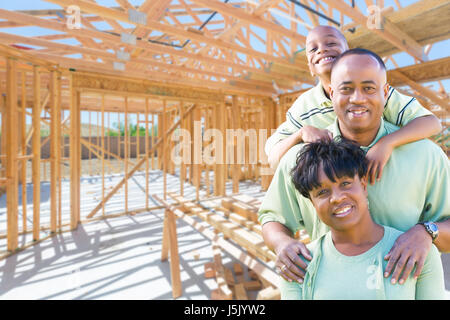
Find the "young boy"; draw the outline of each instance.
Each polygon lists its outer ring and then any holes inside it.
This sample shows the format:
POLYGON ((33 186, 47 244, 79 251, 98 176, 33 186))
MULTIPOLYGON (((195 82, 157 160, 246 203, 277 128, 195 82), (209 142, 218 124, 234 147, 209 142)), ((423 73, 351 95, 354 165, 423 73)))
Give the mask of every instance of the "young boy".
MULTIPOLYGON (((343 34, 332 26, 318 26, 308 34, 306 42, 306 53, 311 74, 318 77, 319 81, 318 85, 304 93, 297 99, 287 113, 285 122, 279 126, 276 132, 266 142, 265 151, 272 168, 276 168, 281 157, 293 146, 302 142, 312 142, 323 139, 327 140, 333 138, 329 130, 323 129, 332 124, 336 117, 329 95, 331 67, 335 58, 348 49, 348 44, 343 34)), ((402 94, 391 86, 383 115, 386 120, 402 128, 394 133, 388 135, 379 141, 366 155, 369 161, 368 177, 370 183, 374 184, 375 179, 380 180, 383 169, 395 147, 429 137, 440 132, 442 128, 438 118, 418 103, 416 99, 402 94)))

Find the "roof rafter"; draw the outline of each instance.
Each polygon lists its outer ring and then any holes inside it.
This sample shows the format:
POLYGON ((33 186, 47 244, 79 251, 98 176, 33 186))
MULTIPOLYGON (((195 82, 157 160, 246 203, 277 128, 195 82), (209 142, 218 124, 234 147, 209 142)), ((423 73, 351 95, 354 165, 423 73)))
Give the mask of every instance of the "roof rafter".
POLYGON ((286 59, 276 58, 265 53, 254 50, 250 48, 246 48, 235 44, 212 38, 203 35, 196 32, 188 31, 179 28, 153 21, 148 18, 146 25, 143 25, 129 20, 128 15, 123 12, 105 7, 83 0, 45 0, 45 1, 57 4, 63 6, 75 5, 79 6, 81 10, 89 13, 98 15, 105 18, 115 19, 124 22, 134 24, 143 28, 148 28, 154 30, 158 30, 165 33, 189 39, 193 39, 206 44, 236 51, 248 55, 260 57, 269 62, 275 62, 290 68, 297 69, 300 71, 304 71, 308 69, 306 65, 295 64, 295 65, 286 59))

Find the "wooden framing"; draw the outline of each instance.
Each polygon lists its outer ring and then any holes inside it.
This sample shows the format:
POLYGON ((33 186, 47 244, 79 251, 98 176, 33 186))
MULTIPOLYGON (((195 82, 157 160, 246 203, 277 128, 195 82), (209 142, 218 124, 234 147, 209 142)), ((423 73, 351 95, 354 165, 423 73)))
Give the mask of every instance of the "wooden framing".
MULTIPOLYGON (((228 3, 216 0, 169 1, 145 1, 139 8, 133 8, 127 0, 116 1, 121 7, 107 7, 88 0, 49 0, 61 6, 60 10, 18 12, 0 9, 0 29, 33 26, 48 29, 50 33, 32 37, 0 32, 1 145, 0 154, 0 186, 6 189, 6 230, 0 226, 0 239, 6 239, 8 252, 3 257, 30 246, 21 239, 30 232, 35 243, 48 238, 40 232, 49 231, 52 235, 78 228, 78 224, 119 216, 147 212, 157 208, 165 210, 161 260, 170 259, 173 298, 182 295, 180 275, 176 219, 181 218, 235 258, 252 267, 262 278, 276 286, 277 276, 260 262, 272 261, 275 255, 262 244, 253 206, 227 202, 225 196, 234 197, 240 195, 240 182, 250 179, 266 191, 272 178, 263 150, 266 139, 285 119, 286 112, 300 95, 316 82, 308 72, 304 48, 306 32, 319 23, 318 16, 308 10, 302 19, 294 2, 283 0, 248 1, 228 3), (191 136, 187 148, 190 152, 178 167, 171 159, 175 144, 171 136, 180 129, 191 136), (92 207, 85 208, 81 182, 86 171, 101 180, 101 190, 94 190, 92 207), (168 202, 168 196, 175 199, 168 178, 179 170, 179 196, 185 197, 187 182, 195 187, 195 196, 176 206, 168 202), (72 29, 59 16, 67 6, 74 4, 81 8, 81 30, 72 29), (208 197, 223 197, 223 215, 202 211, 198 204, 204 193, 208 197), (134 206, 131 179, 138 171, 145 183, 142 188, 145 199, 140 207, 134 206), (50 188, 50 212, 48 222, 41 208, 41 183, 48 180, 50 188), (65 161, 69 163, 70 193, 70 209, 64 205, 62 185, 65 161), (152 170, 162 170, 163 193, 155 197, 150 177, 152 170), (129 19, 130 8, 147 15, 145 22, 129 19), (245 137, 228 141, 227 131, 240 129, 245 137), (108 207, 118 196, 124 211, 117 213, 108 207), (26 188, 32 182, 32 215, 26 188), (123 174, 113 185, 108 185, 108 176, 123 174), (109 25, 106 30, 97 29, 94 22, 103 22, 109 25), (205 163, 206 156, 216 157, 216 163, 205 163), (238 150, 244 150, 243 162, 238 162, 238 150), (217 133, 209 143, 206 138, 213 130, 217 133), (215 15, 214 19, 206 22, 204 14, 215 15), (161 206, 151 207, 150 200, 159 201, 161 206), (78 44, 62 44, 61 38, 78 44), (255 162, 250 155, 254 149, 257 155, 255 162), (116 69, 118 61, 126 70, 116 69), (290 22, 281 23, 283 14, 290 22), (228 150, 233 150, 233 157, 227 157, 228 150), (191 219, 194 213, 202 222, 191 219), (217 233, 206 230, 211 225, 217 233), (26 166, 31 161, 31 172, 26 166)), ((368 29, 366 16, 359 1, 354 9, 344 1, 322 0, 313 7, 323 15, 337 16, 351 47, 363 47, 373 50, 396 67, 388 70, 388 81, 400 91, 410 94, 441 118, 444 130, 436 140, 447 152, 449 97, 444 85, 439 81, 450 78, 450 59, 446 57, 430 60, 428 56, 433 44, 449 38, 450 27, 447 21, 450 5, 446 0, 423 0, 406 7, 386 8, 382 0, 375 3, 382 8, 382 29, 368 29), (393 55, 403 51, 415 59, 413 65, 398 67, 393 55), (351 22, 343 26, 344 17, 351 18, 351 22), (430 87, 437 82, 437 90, 430 87)), ((226 269, 217 273, 227 298, 231 292, 226 290, 226 269)), ((234 293, 246 298, 242 283, 234 293)), ((313 5, 313 1, 301 0, 302 5, 313 5)))
POLYGON ((6 78, 7 82, 6 89, 8 93, 6 101, 6 110, 5 114, 6 130, 6 181, 7 223, 8 242, 7 245, 9 251, 13 251, 17 249, 18 245, 18 173, 17 175, 18 165, 17 161, 18 155, 18 128, 17 93, 17 62, 9 57, 7 60, 6 78))

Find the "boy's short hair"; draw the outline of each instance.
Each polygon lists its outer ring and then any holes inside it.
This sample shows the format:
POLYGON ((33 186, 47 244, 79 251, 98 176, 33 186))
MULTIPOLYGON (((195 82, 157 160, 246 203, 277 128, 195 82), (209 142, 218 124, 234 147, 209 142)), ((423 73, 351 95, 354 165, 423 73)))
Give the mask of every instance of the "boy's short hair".
POLYGON ((315 188, 320 187, 319 178, 320 167, 322 168, 327 177, 334 182, 339 178, 346 176, 353 178, 357 173, 360 179, 366 175, 368 168, 368 161, 365 156, 365 152, 356 144, 352 141, 343 138, 338 141, 323 141, 306 144, 298 153, 295 167, 291 170, 291 176, 296 189, 305 197, 310 199, 309 193, 315 188))
POLYGON ((360 48, 354 48, 348 50, 344 52, 336 58, 333 62, 331 69, 331 73, 332 73, 334 68, 338 65, 340 60, 346 56, 353 55, 368 55, 374 57, 377 61, 380 66, 383 70, 387 70, 384 62, 381 57, 372 51, 366 49, 360 48))

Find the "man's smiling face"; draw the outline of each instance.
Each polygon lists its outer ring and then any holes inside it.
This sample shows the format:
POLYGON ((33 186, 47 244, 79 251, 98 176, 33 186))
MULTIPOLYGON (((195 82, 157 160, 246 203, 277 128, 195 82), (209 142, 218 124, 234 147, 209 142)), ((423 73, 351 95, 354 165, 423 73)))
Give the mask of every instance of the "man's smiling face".
POLYGON ((306 40, 306 53, 309 67, 312 75, 321 77, 330 73, 332 64, 336 57, 348 49, 347 43, 343 35, 335 28, 328 26, 318 26, 309 33, 306 40))
POLYGON ((345 127, 346 130, 356 133, 378 130, 389 88, 386 79, 386 71, 373 56, 365 55, 352 54, 341 58, 333 69, 331 77, 331 87, 330 94, 334 109, 341 127, 345 127))

